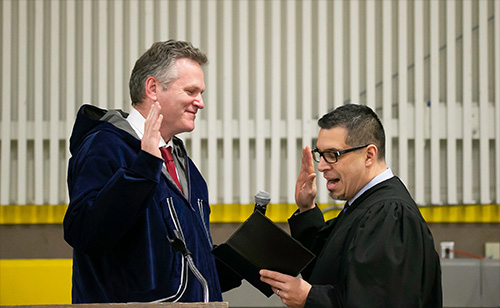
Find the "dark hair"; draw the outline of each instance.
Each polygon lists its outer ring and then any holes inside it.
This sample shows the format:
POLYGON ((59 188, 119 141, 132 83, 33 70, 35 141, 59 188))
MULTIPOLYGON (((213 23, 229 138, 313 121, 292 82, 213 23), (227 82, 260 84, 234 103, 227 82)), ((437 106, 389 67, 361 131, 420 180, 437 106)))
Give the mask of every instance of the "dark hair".
POLYGON ((341 127, 346 129, 347 133, 345 143, 351 146, 359 146, 367 144, 374 144, 378 149, 378 159, 381 160, 385 158, 385 135, 383 126, 377 114, 369 107, 363 105, 353 104, 348 104, 339 107, 329 112, 318 120, 318 125, 323 129, 330 129, 334 127, 341 127))
POLYGON ((207 63, 207 56, 197 48, 193 47, 191 43, 183 41, 169 40, 165 42, 159 42, 153 43, 151 47, 137 60, 130 76, 129 87, 132 105, 140 104, 145 97, 145 82, 151 76, 155 78, 161 83, 164 90, 178 77, 175 65, 175 60, 183 58, 187 58, 197 62, 200 66, 207 63))

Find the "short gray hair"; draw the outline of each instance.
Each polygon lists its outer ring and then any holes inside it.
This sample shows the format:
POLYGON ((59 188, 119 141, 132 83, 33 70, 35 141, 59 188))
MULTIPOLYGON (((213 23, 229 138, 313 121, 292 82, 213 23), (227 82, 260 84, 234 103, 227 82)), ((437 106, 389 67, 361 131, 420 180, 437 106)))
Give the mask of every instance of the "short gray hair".
POLYGON ((154 77, 162 84, 163 90, 167 89, 171 82, 177 78, 177 71, 175 65, 175 61, 179 59, 186 58, 195 61, 201 66, 207 63, 207 56, 197 48, 196 48, 189 42, 183 41, 169 40, 165 42, 156 42, 137 60, 131 74, 129 83, 130 97, 133 105, 140 104, 145 97, 145 82, 150 77, 154 77))

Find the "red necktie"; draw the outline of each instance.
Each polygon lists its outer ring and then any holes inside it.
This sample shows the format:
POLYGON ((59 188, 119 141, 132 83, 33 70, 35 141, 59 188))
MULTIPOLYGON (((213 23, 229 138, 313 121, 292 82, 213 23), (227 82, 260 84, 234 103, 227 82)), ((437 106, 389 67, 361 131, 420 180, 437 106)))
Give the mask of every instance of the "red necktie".
POLYGON ((170 145, 169 147, 161 147, 160 150, 163 158, 165 162, 168 173, 169 173, 174 181, 182 193, 182 189, 179 181, 177 175, 176 171, 175 164, 171 150, 171 149, 170 145))

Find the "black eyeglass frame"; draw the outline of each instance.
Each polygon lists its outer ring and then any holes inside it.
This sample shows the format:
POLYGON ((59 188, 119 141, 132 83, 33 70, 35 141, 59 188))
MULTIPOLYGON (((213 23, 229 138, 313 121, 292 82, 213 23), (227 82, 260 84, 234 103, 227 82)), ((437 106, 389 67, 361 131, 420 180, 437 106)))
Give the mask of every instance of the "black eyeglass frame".
POLYGON ((370 145, 371 144, 367 144, 365 145, 359 146, 340 151, 326 150, 328 151, 321 152, 316 148, 312 150, 311 151, 313 159, 315 162, 319 163, 322 156, 325 161, 326 162, 330 164, 334 164, 338 162, 338 159, 341 155, 354 151, 364 148, 370 145), (334 154, 335 158, 334 162, 329 161, 324 155, 326 152, 334 154), (318 160, 315 154, 316 153, 320 154, 319 155, 319 159, 318 160))

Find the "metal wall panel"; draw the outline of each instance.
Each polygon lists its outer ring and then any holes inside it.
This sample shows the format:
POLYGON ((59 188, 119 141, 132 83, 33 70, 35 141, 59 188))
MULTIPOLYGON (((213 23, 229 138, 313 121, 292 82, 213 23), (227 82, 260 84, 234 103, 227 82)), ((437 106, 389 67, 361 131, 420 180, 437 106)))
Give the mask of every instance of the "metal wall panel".
MULTIPOLYGON (((1 29, 0 188, 0 204, 67 204, 66 167, 69 156, 68 143, 76 111, 83 104, 91 103, 104 108, 119 108, 129 112, 128 77, 137 57, 155 41, 173 38, 189 40, 207 53, 205 109, 200 112, 195 132, 182 135, 192 156, 207 180, 212 204, 250 204, 259 189, 271 191, 273 203, 294 203, 294 183, 300 167, 301 148, 307 145, 314 147, 318 118, 329 110, 346 102, 367 104, 377 111, 387 128, 387 162, 394 172, 402 178, 420 205, 499 203, 500 185, 500 91, 499 1, 448 1, 444 2, 402 1, 301 1, 135 0, 60 0, 22 1, 5 0, 0 2, 1 29)), ((322 178, 318 176, 318 202, 331 203, 322 178)))

